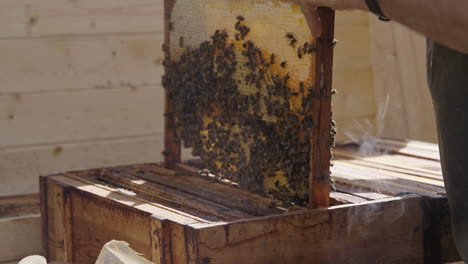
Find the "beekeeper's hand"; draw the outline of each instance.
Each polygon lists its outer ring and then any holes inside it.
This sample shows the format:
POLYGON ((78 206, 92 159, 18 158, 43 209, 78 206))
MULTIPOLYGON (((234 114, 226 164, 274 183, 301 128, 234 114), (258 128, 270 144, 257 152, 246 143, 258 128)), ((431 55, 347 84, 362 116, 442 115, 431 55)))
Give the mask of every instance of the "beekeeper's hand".
MULTIPOLYGON (((421 33, 431 39, 450 48, 457 50, 468 55, 468 1, 464 0, 390 0, 375 0, 384 16, 407 26, 412 29, 421 33)), ((289 0, 300 5, 312 33, 316 37, 320 36, 322 29, 321 22, 318 15, 317 6, 321 6, 328 7, 335 10, 360 10, 369 11, 365 0, 289 0)))
POLYGON ((368 10, 366 4, 364 0, 291 0, 300 5, 301 9, 305 16, 309 27, 313 35, 316 37, 320 36, 322 28, 320 19, 317 12, 318 6, 323 6, 328 7, 335 10, 368 10))

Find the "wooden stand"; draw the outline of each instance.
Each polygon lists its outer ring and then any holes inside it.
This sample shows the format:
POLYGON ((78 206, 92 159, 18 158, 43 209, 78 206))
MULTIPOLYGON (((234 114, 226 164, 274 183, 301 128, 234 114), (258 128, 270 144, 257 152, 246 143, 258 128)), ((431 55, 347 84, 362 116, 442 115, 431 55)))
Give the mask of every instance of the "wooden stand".
POLYGON ((451 237, 448 212, 438 163, 434 146, 421 143, 380 140, 373 143, 377 150, 385 147, 387 154, 361 156, 357 145, 350 145, 337 148, 333 173, 338 191, 330 193, 332 207, 314 210, 298 207, 283 208, 280 201, 256 195, 238 188, 229 183, 217 182, 210 179, 175 170, 170 170, 156 164, 150 164, 111 168, 61 174, 41 178, 41 192, 44 240, 50 260, 66 261, 77 263, 94 263, 102 245, 113 239, 126 241, 133 248, 155 263, 375 263, 381 262, 438 263, 458 260, 451 237))

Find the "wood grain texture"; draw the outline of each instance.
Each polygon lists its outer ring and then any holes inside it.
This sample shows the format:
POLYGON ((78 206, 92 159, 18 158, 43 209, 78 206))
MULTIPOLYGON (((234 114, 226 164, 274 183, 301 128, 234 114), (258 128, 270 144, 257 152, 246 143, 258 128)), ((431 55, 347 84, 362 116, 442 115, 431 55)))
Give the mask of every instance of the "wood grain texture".
POLYGON ((120 168, 122 170, 140 178, 169 187, 200 198, 204 198, 211 201, 243 212, 249 214, 257 216, 262 216, 282 212, 270 207, 272 203, 277 202, 275 199, 260 196, 242 189, 230 187, 224 184, 180 173, 172 175, 163 174, 157 165, 153 164, 120 168))
MULTIPOLYGON (((174 109, 174 106, 168 94, 168 90, 165 90, 164 97, 164 112, 165 116, 164 121, 164 163, 165 167, 170 168, 174 167, 176 164, 181 162, 182 156, 182 151, 181 142, 176 137, 176 122, 175 117, 173 113, 174 109)), ((170 32, 173 26, 173 22, 171 22, 171 18, 173 9, 175 4, 175 0, 164 0, 164 44, 167 48, 170 44, 171 40, 171 36, 170 32)), ((171 55, 169 49, 165 56, 165 59, 169 59, 171 55)))
POLYGON ((0 197, 0 217, 13 216, 18 216, 26 214, 36 214, 40 212, 39 203, 40 205, 39 194, 33 194, 31 195, 24 195, 12 196, 0 197))
POLYGON ((158 24, 157 17, 155 20, 155 14, 162 14, 162 0, 141 0, 129 2, 122 0, 115 1, 107 0, 97 2, 92 0, 76 1, 65 1, 55 0, 37 1, 25 0, 21 1, 9 0, 3 0, 0 4, 0 23, 2 27, 0 31, 0 39, 10 38, 76 35, 128 33, 143 32, 162 32, 158 24))
POLYGON ((170 205, 170 206, 193 215, 197 215, 205 219, 222 220, 227 221, 242 218, 251 218, 253 216, 231 208, 224 206, 221 204, 213 202, 208 199, 203 199, 193 195, 184 193, 179 190, 175 190, 169 187, 144 180, 139 177, 133 175, 119 170, 114 172, 107 170, 99 175, 98 180, 110 183, 114 186, 126 189, 131 189, 137 194, 150 200, 164 204, 170 205))
POLYGON ((86 91, 28 94, 17 96, 0 96, 1 113, 0 120, 0 127, 2 127, 2 137, 0 137, 0 150, 8 147, 43 144, 84 141, 91 139, 96 140, 103 140, 122 137, 128 137, 147 136, 162 132, 160 125, 163 121, 163 117, 154 113, 162 106, 161 95, 163 90, 158 87, 150 86, 136 89, 124 88, 109 90, 94 90, 86 91))
POLYGON ((446 196, 440 162, 434 159, 434 154, 438 153, 437 150, 437 145, 433 144, 416 141, 398 140, 387 138, 369 138, 362 141, 360 145, 350 144, 337 147, 333 162, 332 174, 336 182, 348 186, 369 189, 388 195, 397 196, 403 193, 413 193, 434 198, 446 196))
POLYGON ((197 229, 199 246, 198 257, 200 263, 253 263, 257 264, 262 263, 391 263, 395 261, 406 263, 423 263, 422 230, 422 212, 419 198, 398 198, 385 201, 364 203, 359 205, 345 205, 279 217, 275 216, 251 221, 243 221, 211 227, 192 226, 197 229))
POLYGON ((146 212, 113 203, 111 200, 88 196, 83 192, 79 194, 74 192, 72 195, 73 217, 73 227, 74 261, 77 263, 94 263, 103 245, 111 240, 120 240, 128 242, 132 248, 143 255, 147 259, 151 258, 150 237, 149 229, 150 225, 150 215, 146 212), (103 207, 108 209, 103 211, 103 207))
POLYGON ((314 208, 329 207, 330 177, 330 165, 332 141, 331 129, 332 115, 331 102, 332 98, 332 77, 333 55, 334 28, 335 24, 335 12, 331 9, 320 7, 318 12, 322 25, 322 35, 316 39, 316 44, 318 52, 315 58, 315 79, 314 85, 315 93, 320 94, 320 98, 314 98, 312 103, 315 127, 313 128, 311 138, 311 149, 309 180, 309 207, 314 208))
POLYGON ((160 216, 162 219, 166 219, 183 224, 188 224, 200 222, 211 222, 197 217, 169 207, 140 198, 131 192, 127 192, 101 184, 96 184, 74 173, 70 174, 58 175, 52 177, 56 182, 70 186, 79 191, 85 193, 80 196, 98 197, 111 199, 116 205, 134 208, 130 210, 139 210, 145 212, 146 215, 160 216))
POLYGON ((143 137, 119 138, 110 140, 90 141, 71 143, 62 143, 7 149, 0 151, 0 173, 2 181, 0 185, 0 193, 3 195, 14 195, 36 193, 39 191, 39 175, 44 175, 58 173, 73 170, 82 170, 94 168, 159 161, 162 161, 161 151, 163 147, 163 135, 156 135, 154 136, 143 137))
POLYGON ((172 263, 171 245, 170 226, 170 222, 166 220, 152 217, 151 222, 151 241, 152 261, 156 263, 164 264, 168 264, 172 263))
POLYGON ((47 246, 48 252, 46 253, 47 257, 58 261, 69 262, 73 261, 72 249, 73 245, 71 230, 71 212, 70 188, 53 182, 48 179, 46 193, 47 191, 47 228, 42 230, 47 232, 47 246))
POLYGON ((160 77, 163 70, 161 66, 162 56, 161 46, 163 39, 162 34, 136 34, 134 35, 94 36, 48 38, 28 39, 0 40, 0 50, 4 50, 0 67, 0 78, 2 82, 0 89, 0 95, 6 94, 16 96, 25 93, 36 93, 83 90, 98 90, 125 87, 137 89, 150 86, 160 86, 160 77))

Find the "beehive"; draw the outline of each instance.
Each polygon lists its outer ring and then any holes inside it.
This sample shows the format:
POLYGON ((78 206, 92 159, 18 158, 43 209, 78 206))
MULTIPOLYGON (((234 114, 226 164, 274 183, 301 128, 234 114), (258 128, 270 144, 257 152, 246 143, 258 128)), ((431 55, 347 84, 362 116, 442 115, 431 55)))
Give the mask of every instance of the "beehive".
POLYGON ((200 157, 206 167, 217 176, 238 182, 244 188, 265 195, 272 195, 282 200, 304 205, 310 202, 313 207, 328 205, 330 148, 333 144, 333 136, 331 113, 331 80, 334 16, 332 11, 324 8, 320 10, 323 27, 322 37, 316 39, 312 37, 299 7, 289 2, 273 1, 234 1, 228 0, 214 1, 166 0, 166 40, 164 45, 166 74, 162 80, 167 92, 167 124, 166 167, 172 167, 180 161, 180 142, 193 149, 193 154, 200 157))
POLYGON ((217 263, 293 264, 302 263, 447 263, 459 260, 451 236, 450 220, 437 153, 432 145, 410 142, 379 140, 377 147, 384 150, 363 155, 355 144, 337 148, 332 172, 335 179, 337 191, 331 191, 331 206, 323 209, 308 209, 300 206, 286 207, 279 200, 260 196, 223 182, 177 170, 169 170, 157 164, 145 164, 67 173, 41 178, 41 191, 44 243, 49 259, 77 263, 94 263, 102 246, 112 239, 127 241, 136 250, 155 263, 217 263))

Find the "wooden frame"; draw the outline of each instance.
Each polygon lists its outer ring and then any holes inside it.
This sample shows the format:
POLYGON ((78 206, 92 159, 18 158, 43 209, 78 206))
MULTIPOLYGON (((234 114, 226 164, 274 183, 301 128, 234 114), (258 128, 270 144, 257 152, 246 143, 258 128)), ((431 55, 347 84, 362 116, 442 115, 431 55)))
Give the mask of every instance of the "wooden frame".
MULTIPOLYGON (((333 49, 334 43, 334 12, 330 9, 321 7, 319 10, 319 15, 322 22, 322 35, 315 39, 317 51, 315 57, 313 77, 314 83, 314 93, 320 95, 313 98, 312 103, 313 120, 315 125, 312 130, 312 135, 310 139, 312 148, 311 150, 309 178, 309 204, 311 208, 329 207, 330 178, 330 162, 331 156, 330 145, 332 114, 331 110, 332 82, 333 49)), ((176 138, 175 125, 175 119, 173 113, 173 105, 170 97, 166 90, 165 103, 165 138, 164 163, 166 168, 177 168, 181 162, 181 142, 176 138)), ((172 23, 171 19, 172 11, 177 0, 165 0, 165 43, 166 49, 170 44, 170 32, 172 23)))

